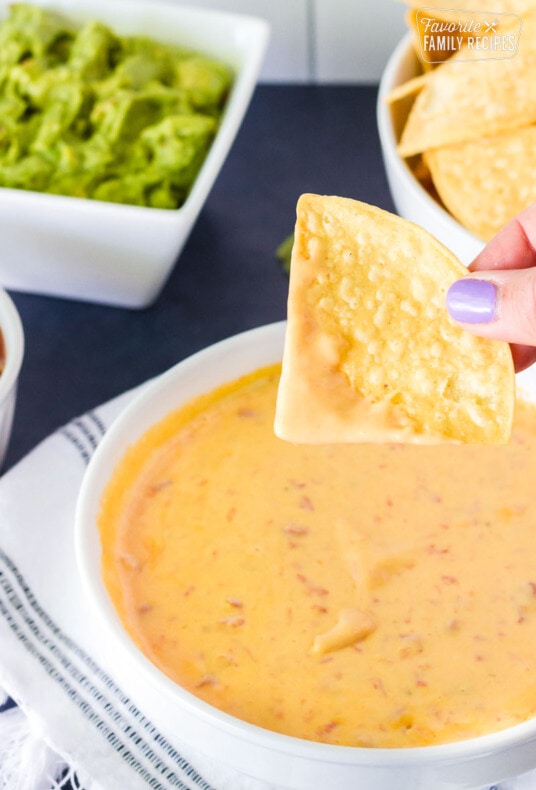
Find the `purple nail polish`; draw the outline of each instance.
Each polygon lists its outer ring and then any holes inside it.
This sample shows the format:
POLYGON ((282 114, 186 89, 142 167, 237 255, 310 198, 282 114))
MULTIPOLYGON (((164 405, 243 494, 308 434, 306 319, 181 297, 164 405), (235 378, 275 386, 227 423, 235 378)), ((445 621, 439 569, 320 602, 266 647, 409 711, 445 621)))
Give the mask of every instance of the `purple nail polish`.
POLYGON ((494 283, 486 280, 468 278, 455 281, 448 291, 446 298, 448 312, 453 319, 459 322, 475 324, 491 322, 495 317, 497 298, 497 289, 494 283))

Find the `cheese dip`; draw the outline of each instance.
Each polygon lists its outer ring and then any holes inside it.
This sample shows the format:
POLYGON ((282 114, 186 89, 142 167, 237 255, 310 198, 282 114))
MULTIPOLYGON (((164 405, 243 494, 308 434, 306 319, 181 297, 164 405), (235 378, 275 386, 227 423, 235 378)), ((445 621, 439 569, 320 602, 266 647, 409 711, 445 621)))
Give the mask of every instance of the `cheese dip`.
POLYGON ((499 730, 536 714, 536 495, 536 406, 518 403, 512 442, 506 446, 466 445, 292 445, 274 436, 273 424, 280 367, 261 369, 193 401, 152 428, 131 448, 117 468, 103 498, 99 522, 103 551, 103 574, 109 593, 130 636, 157 667, 194 695, 239 718, 274 731, 320 742, 371 747, 407 747, 449 742, 499 730))

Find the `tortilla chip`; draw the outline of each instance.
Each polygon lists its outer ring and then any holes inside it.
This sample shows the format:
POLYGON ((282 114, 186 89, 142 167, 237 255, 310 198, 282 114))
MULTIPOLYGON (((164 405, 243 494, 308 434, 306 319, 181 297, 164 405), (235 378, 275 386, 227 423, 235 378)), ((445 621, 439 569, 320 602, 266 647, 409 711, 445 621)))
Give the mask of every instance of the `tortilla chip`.
POLYGON ((424 155, 418 155, 408 160, 411 171, 418 182, 428 191, 430 190, 433 185, 432 175, 426 159, 424 155))
POLYGON ((517 47, 521 22, 520 14, 492 13, 488 12, 484 13, 472 10, 448 9, 439 9, 435 10, 425 7, 409 12, 414 14, 413 33, 420 60, 433 68, 453 57, 461 60, 504 59, 512 56, 509 50, 503 52, 503 36, 513 33, 512 43, 517 47), (478 25, 479 46, 475 45, 474 25, 478 25), (488 40, 486 52, 483 51, 484 39, 488 40))
POLYGON ((479 338, 465 331, 449 318, 444 301, 449 285, 468 271, 455 256, 422 228, 383 210, 350 199, 308 194, 299 198, 291 265, 287 329, 275 423, 277 436, 297 443, 313 443, 389 441, 414 443, 457 442, 506 442, 510 435, 514 403, 514 376, 510 347, 505 343, 479 338))
MULTIPOLYGON (((409 8, 406 13, 405 18, 406 23, 413 36, 413 44, 416 55, 422 70, 426 73, 433 69, 434 65, 422 57, 422 50, 417 22, 417 9, 409 8)), ((445 59, 449 56, 445 53, 445 59)))
MULTIPOLYGON (((399 153, 405 157, 420 153, 426 150, 468 141, 486 135, 492 135, 531 124, 536 122, 536 11, 524 16, 518 50, 511 58, 499 60, 470 60, 467 52, 460 51, 428 74, 426 83, 416 98, 408 117, 399 145, 399 153)), ((479 54, 473 52, 472 58, 479 54)))
POLYGON ((488 241, 508 222, 524 209, 536 201, 536 125, 499 135, 427 152, 424 157, 432 175, 432 179, 444 205, 459 222, 484 241, 488 241))
POLYGON ((413 98, 420 92, 427 82, 428 74, 421 74, 398 85, 389 92, 385 97, 385 101, 389 104, 393 104, 399 101, 409 98, 413 98))

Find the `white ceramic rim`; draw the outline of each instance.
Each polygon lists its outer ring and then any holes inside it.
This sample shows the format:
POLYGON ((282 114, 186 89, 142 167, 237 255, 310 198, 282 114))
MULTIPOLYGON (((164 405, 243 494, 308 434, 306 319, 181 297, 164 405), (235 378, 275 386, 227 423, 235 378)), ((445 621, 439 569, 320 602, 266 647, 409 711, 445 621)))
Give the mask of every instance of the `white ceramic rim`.
MULTIPOLYGON (((158 394, 175 385, 180 390, 180 380, 226 354, 238 353, 250 347, 271 346, 279 351, 273 358, 274 362, 282 357, 286 321, 261 326, 233 336, 206 348, 187 358, 145 386, 114 422, 97 448, 86 471, 78 499, 75 523, 75 550, 80 579, 87 595, 101 622, 137 667, 138 671, 170 699, 221 730, 268 750, 326 763, 384 768, 426 767, 481 758, 492 753, 498 755, 511 748, 536 739, 536 718, 494 733, 448 744, 405 748, 371 748, 331 745, 309 741, 267 730, 236 718, 205 703, 178 685, 155 666, 132 641, 122 626, 107 594, 100 574, 96 577, 91 561, 98 535, 91 513, 102 490, 99 479, 100 467, 109 455, 120 457, 122 452, 114 452, 114 446, 126 431, 133 443, 144 431, 133 436, 130 429, 137 425, 137 417, 158 394)), ((261 359, 259 366, 270 364, 269 360, 261 359)), ((182 404, 178 396, 177 409, 182 404)))
POLYGON ((377 124, 382 148, 384 155, 407 191, 413 194, 416 200, 423 201, 427 210, 436 213, 440 221, 453 233, 466 235, 472 244, 483 246, 484 242, 458 223, 448 211, 435 201, 413 174, 406 162, 398 153, 389 107, 385 99, 390 92, 401 83, 397 80, 401 62, 412 46, 413 33, 409 32, 401 40, 395 48, 388 60, 380 81, 376 108, 377 124))
POLYGON ((0 403, 3 403, 15 386, 17 382, 23 360, 25 340, 21 319, 13 301, 6 291, 0 287, 0 329, 3 336, 5 348, 5 366, 0 375, 0 403))

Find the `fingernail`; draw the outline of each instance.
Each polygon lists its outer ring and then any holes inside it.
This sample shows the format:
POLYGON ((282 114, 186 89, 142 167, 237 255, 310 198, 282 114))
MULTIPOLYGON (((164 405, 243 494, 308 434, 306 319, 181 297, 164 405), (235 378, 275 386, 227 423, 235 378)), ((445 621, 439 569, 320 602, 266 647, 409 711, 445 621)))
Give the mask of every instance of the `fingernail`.
POLYGON ((448 312, 453 319, 459 322, 475 324, 491 322, 495 316, 497 300, 497 288, 491 281, 469 278, 456 281, 449 289, 446 298, 448 312))

